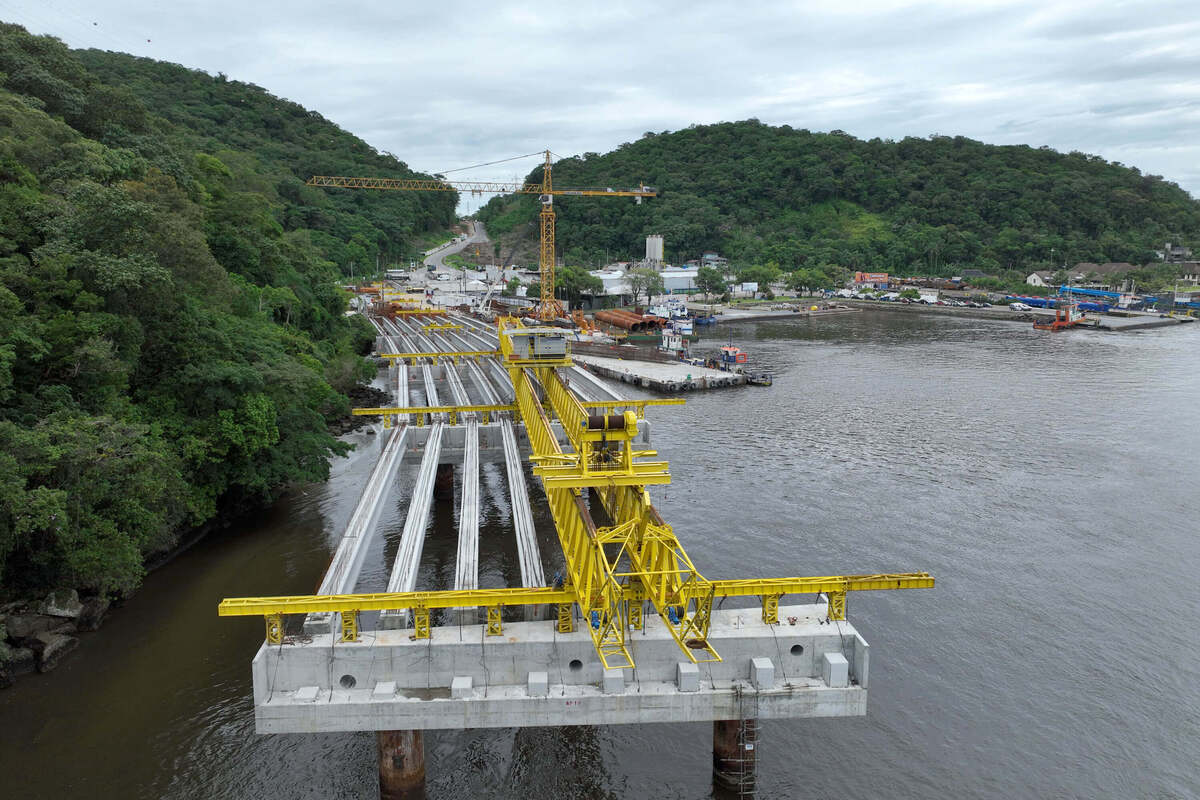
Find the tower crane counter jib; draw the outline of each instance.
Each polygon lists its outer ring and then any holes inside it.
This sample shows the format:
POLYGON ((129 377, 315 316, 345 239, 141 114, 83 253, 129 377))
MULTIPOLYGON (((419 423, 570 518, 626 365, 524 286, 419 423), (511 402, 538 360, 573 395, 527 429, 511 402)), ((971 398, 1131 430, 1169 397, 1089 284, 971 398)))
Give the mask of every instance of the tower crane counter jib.
POLYGON ((630 189, 616 190, 609 188, 554 188, 552 177, 552 153, 546 149, 541 183, 511 182, 448 181, 439 179, 402 179, 336 176, 314 176, 307 181, 307 185, 335 188, 352 188, 412 191, 465 191, 474 194, 538 194, 541 205, 539 220, 540 237, 539 266, 541 293, 536 316, 544 322, 562 317, 563 310, 554 293, 556 260, 555 251, 555 223, 554 196, 593 197, 633 197, 639 205, 643 197, 654 197, 657 193, 654 188, 643 185, 630 189))

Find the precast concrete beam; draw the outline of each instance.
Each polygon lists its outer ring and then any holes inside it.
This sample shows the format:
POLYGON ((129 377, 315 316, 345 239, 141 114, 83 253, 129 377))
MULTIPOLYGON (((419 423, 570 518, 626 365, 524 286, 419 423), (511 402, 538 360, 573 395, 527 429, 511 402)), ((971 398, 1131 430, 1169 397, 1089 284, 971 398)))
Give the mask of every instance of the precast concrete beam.
MULTIPOLYGON (((380 510, 389 493, 405 451, 405 438, 408 430, 406 426, 391 431, 381 454, 370 475, 318 590, 323 595, 348 594, 353 592, 379 517, 380 510)), ((334 614, 330 612, 321 612, 307 615, 304 624, 304 631, 309 634, 326 633, 333 630, 334 614)))
MULTIPOLYGON (((444 425, 436 421, 430 428, 422 461, 410 500, 408 514, 390 575, 387 592, 410 592, 414 590, 431 507, 444 425)), ((386 630, 407 627, 408 609, 382 611, 379 618, 379 628, 386 630)), ((398 729, 406 726, 394 726, 398 729)))
MULTIPOLYGON (((500 423, 510 495, 510 501, 518 551, 518 555, 523 586, 527 588, 546 586, 545 577, 524 474, 524 461, 518 449, 513 424, 509 419, 502 419, 500 423)), ((535 617, 542 612, 536 610, 532 612, 535 617)))
POLYGON ((380 630, 353 643, 340 643, 336 634, 315 636, 309 643, 261 648, 253 663, 256 727, 260 733, 538 726, 852 716, 865 714, 867 693, 853 673, 847 687, 831 687, 821 675, 826 653, 845 657, 847 665, 856 665, 858 636, 848 621, 836 626, 821 624, 826 610, 822 603, 779 607, 780 625, 763 624, 759 608, 713 611, 709 639, 723 660, 698 664, 698 675, 680 667, 681 650, 657 615, 647 615, 643 631, 629 631, 627 641, 638 667, 623 673, 623 688, 610 676, 605 693, 604 670, 586 630, 558 634, 555 621, 505 623, 503 636, 488 637, 484 625, 434 627, 430 640, 412 640, 408 631, 380 630), (456 679, 461 688, 469 678, 473 691, 456 698, 451 695, 456 679), (769 659, 776 673, 773 682, 763 681, 763 659, 769 659), (389 685, 389 691, 375 691, 380 684, 389 685))
POLYGON ((467 367, 468 371, 481 396, 484 400, 484 404, 500 404, 500 398, 493 386, 481 369, 475 362, 467 361, 467 367))
MULTIPOLYGON (((454 589, 459 590, 478 589, 480 496, 479 485, 479 450, 478 423, 472 420, 467 422, 465 430, 466 445, 462 471, 462 486, 454 589)), ((476 609, 459 609, 462 622, 472 624, 479 621, 473 617, 478 613, 476 609)))
POLYGON ((578 366, 572 366, 570 369, 575 377, 592 387, 596 392, 600 399, 607 399, 617 400, 624 399, 605 383, 597 378, 588 371, 578 366))
MULTIPOLYGON (((505 459, 505 454, 502 435, 502 422, 493 416, 488 424, 479 423, 480 463, 498 463, 505 459)), ((461 464, 464 454, 466 427, 463 420, 457 425, 444 427, 440 455, 441 463, 461 464)), ((411 453, 422 450, 431 430, 430 426, 410 425, 406 445, 411 453)), ((509 422, 513 429, 515 441, 519 453, 526 456, 531 450, 523 424, 509 422)), ((650 445, 651 424, 647 419, 638 420, 639 434, 635 441, 642 445, 650 445)), ((552 421, 551 427, 561 445, 568 445, 569 441, 558 421, 552 421)))
MULTIPOLYGON (((374 466, 318 590, 322 594, 344 594, 353 592, 377 524, 380 510, 386 500, 406 449, 407 425, 385 433, 387 439, 380 457, 374 466)), ((309 634, 332 632, 336 616, 331 613, 308 614, 304 623, 304 631, 309 634)), ((407 367, 402 364, 396 367, 396 382, 393 401, 398 407, 407 406, 408 399, 407 367)), ((399 348, 400 344, 379 321, 372 318, 372 322, 390 348, 399 348)))

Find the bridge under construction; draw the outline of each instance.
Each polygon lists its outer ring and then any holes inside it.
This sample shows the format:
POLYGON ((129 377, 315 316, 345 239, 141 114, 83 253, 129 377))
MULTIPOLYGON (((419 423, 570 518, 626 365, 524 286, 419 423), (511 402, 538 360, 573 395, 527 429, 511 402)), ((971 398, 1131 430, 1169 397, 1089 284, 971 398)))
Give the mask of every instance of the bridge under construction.
POLYGON ((424 785, 423 729, 712 721, 715 782, 746 795, 754 792, 758 719, 865 715, 870 649, 846 618, 847 596, 854 591, 933 587, 928 573, 709 580, 694 565, 676 533, 651 502, 649 487, 670 483, 670 468, 650 447, 652 409, 681 400, 628 400, 571 361, 567 331, 502 317, 494 327, 466 315, 418 309, 371 317, 394 405, 354 411, 382 418, 383 448, 315 596, 226 598, 219 614, 263 616, 266 637, 252 664, 255 723, 259 733, 378 731, 382 797, 421 797, 424 785), (480 463, 504 463, 522 585, 479 589, 480 463), (404 459, 419 459, 403 529, 386 586, 364 594, 358 580, 381 514, 404 459), (453 470, 459 469, 459 522, 453 586, 418 586, 418 574, 435 494, 454 484, 453 470), (556 530, 559 553, 539 551, 527 475, 540 483, 556 530), (755 606, 728 609, 719 606, 728 597, 755 597, 755 606), (548 581, 546 563, 560 572, 548 581))

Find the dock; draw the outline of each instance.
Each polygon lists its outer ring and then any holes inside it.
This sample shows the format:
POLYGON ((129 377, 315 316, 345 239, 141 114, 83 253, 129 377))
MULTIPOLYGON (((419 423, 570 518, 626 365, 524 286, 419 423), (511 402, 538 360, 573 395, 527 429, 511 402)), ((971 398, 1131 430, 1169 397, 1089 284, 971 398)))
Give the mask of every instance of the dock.
POLYGON ((822 301, 816 310, 811 309, 817 302, 805 302, 773 304, 787 306, 783 308, 766 306, 737 308, 732 306, 688 304, 688 311, 697 314, 707 314, 716 313, 715 322, 719 324, 752 321, 823 317, 851 313, 860 313, 861 309, 849 307, 826 307, 826 301, 822 301))
MULTIPOLYGON (((1005 306, 999 305, 981 309, 961 308, 957 307, 857 300, 849 299, 839 301, 857 309, 900 313, 935 314, 952 317, 996 320, 1027 324, 1044 317, 1053 317, 1055 310, 1037 308, 1024 312, 1016 312, 1005 306)), ((1168 316, 1146 312, 1126 312, 1120 315, 1089 312, 1084 318, 1097 324, 1085 326, 1094 330, 1121 332, 1140 331, 1173 326, 1194 322, 1196 318, 1180 315, 1168 316)))
POLYGON ((742 385, 746 383, 745 375, 680 362, 662 363, 574 354, 572 361, 601 376, 660 392, 671 393, 742 385))

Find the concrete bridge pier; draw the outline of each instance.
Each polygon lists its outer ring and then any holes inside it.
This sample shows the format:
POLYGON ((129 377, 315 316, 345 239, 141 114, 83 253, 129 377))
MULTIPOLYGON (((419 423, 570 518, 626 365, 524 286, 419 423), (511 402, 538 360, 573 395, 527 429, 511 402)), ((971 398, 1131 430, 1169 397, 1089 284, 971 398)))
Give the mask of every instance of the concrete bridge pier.
POLYGON ((422 732, 418 730, 377 731, 379 763, 380 800, 424 800, 426 796, 425 787, 425 764, 422 732))
POLYGON ((713 782, 718 796, 753 797, 756 790, 758 719, 738 720, 714 720, 713 725, 713 782))

